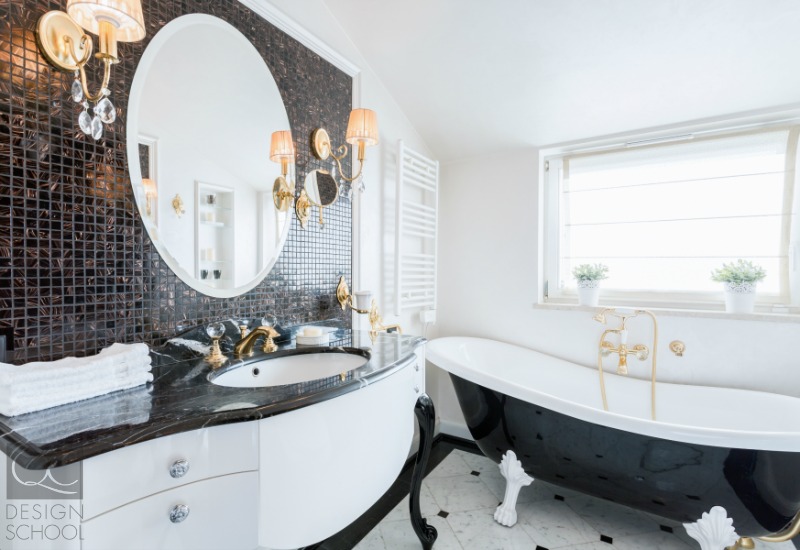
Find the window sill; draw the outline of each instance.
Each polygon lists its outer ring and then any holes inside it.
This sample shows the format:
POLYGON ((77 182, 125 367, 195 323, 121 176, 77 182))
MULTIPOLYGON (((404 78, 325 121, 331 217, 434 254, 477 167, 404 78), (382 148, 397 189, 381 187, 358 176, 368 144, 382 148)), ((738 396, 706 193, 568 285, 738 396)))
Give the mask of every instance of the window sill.
POLYGON ((750 313, 727 313, 723 310, 684 309, 663 307, 643 307, 623 304, 614 306, 607 304, 601 304, 597 307, 581 306, 573 302, 551 300, 545 303, 534 303, 533 308, 542 310, 577 311, 594 312, 605 307, 636 308, 648 310, 659 316, 674 317, 706 318, 715 319, 771 322, 782 323, 800 323, 800 315, 796 313, 776 313, 767 311, 750 313))

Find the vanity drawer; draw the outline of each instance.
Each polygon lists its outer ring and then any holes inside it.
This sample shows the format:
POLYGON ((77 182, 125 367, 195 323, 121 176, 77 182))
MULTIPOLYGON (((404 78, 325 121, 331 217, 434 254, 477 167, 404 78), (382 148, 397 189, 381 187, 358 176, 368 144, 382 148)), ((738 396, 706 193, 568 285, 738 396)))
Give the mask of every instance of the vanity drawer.
POLYGON ((88 519, 137 499, 166 490, 204 479, 232 473, 258 470, 258 431, 256 422, 242 422, 208 428, 167 436, 126 447, 83 461, 83 490, 84 518, 88 519))
POLYGON ((223 476, 189 484, 137 501, 82 523, 82 550, 143 550, 204 550, 235 550, 242 549, 251 550, 258 546, 257 500, 258 472, 248 472, 223 476))

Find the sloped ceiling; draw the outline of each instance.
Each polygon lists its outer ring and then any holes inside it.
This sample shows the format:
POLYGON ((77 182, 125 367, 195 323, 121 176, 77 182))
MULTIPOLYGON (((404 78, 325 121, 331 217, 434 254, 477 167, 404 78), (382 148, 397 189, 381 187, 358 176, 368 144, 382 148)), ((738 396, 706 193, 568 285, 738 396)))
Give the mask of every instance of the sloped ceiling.
POLYGON ((440 160, 445 161, 756 110, 800 103, 800 0, 526 0, 395 0, 324 0, 335 17, 440 160))

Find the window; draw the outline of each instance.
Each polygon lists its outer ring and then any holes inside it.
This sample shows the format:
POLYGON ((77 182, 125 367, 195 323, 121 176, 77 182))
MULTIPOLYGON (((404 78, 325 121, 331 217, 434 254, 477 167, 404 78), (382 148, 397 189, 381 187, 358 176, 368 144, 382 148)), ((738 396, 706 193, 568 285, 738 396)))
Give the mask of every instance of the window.
POLYGON ((547 158, 545 197, 547 207, 545 265, 548 299, 569 298, 575 294, 575 282, 570 273, 577 264, 600 263, 608 265, 610 278, 603 282, 604 296, 621 302, 626 298, 674 307, 697 307, 704 302, 719 302, 720 285, 710 280, 712 269, 741 257, 763 266, 768 277, 758 285, 759 303, 790 303, 789 260, 796 155, 799 126, 782 126, 752 131, 680 136, 656 143, 644 141, 592 151, 572 151, 547 158))

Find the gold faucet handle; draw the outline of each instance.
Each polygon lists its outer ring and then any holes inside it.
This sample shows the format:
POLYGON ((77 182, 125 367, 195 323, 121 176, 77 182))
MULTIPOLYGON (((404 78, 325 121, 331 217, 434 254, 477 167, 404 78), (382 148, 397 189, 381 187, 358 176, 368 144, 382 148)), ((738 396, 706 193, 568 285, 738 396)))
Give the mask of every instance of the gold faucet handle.
POLYGON ((638 360, 642 361, 646 360, 649 356, 649 348, 646 346, 641 344, 637 344, 630 349, 630 353, 634 354, 638 360))
POLYGON ((600 344, 600 350, 603 357, 607 356, 616 351, 616 347, 610 342, 603 340, 600 344))
POLYGON ((278 348, 277 344, 273 340, 273 338, 280 336, 280 333, 270 326, 262 326, 261 329, 265 331, 265 336, 264 343, 262 349, 263 353, 270 353, 275 352, 278 348))

